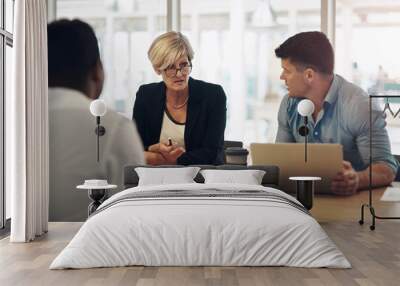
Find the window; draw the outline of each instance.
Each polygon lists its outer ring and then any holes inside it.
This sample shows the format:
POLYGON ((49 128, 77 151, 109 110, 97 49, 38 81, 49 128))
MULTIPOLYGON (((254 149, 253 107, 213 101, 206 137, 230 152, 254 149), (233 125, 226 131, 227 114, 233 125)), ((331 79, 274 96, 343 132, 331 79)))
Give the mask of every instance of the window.
POLYGON ((153 39, 158 35, 166 31, 166 0, 110 0, 106 1, 92 0, 57 0, 57 18, 79 18, 89 23, 94 29, 99 41, 100 50, 105 72, 105 83, 102 96, 106 101, 108 106, 131 118, 136 92, 141 84, 148 83, 160 80, 153 70, 150 62, 147 58, 147 51, 153 39))
POLYGON ((5 30, 11 33, 13 33, 13 23, 14 17, 13 19, 14 11, 14 0, 5 0, 5 16, 6 14, 5 21, 5 30))
MULTIPOLYGON (((370 94, 382 93, 385 94, 391 93, 400 94, 400 67, 397 60, 398 51, 400 50, 400 40, 397 36, 400 32, 400 2, 391 0, 372 0, 368 1, 354 0, 349 1, 338 1, 337 9, 336 42, 336 72, 358 85, 370 94)), ((388 127, 388 131, 392 146, 392 152, 400 155, 400 117, 394 118, 389 115, 387 118, 388 127)), ((400 107, 400 103, 391 104, 395 113, 400 107)))
MULTIPOLYGON (((302 0, 295 3, 291 1, 265 0, 221 0, 217 1, 209 0, 200 1, 190 0, 181 0, 181 31, 188 36, 195 51, 193 77, 223 85, 228 98, 228 119, 226 133, 226 140, 243 140, 247 143, 257 141, 274 141, 277 127, 276 118, 281 97, 285 94, 285 89, 279 79, 280 69, 280 61, 276 59, 273 50, 289 36, 303 30, 320 30, 320 0, 302 0)), ((102 96, 109 106, 129 117, 132 113, 133 102, 139 85, 161 80, 154 72, 147 57, 147 51, 153 39, 158 35, 166 31, 166 1, 158 0, 145 1, 117 0, 100 1, 92 0, 57 0, 57 18, 81 18, 93 26, 98 37, 106 73, 106 80, 102 96)))
MULTIPOLYGON (((274 55, 274 49, 290 36, 302 31, 320 30, 321 0, 202 0, 177 0, 180 4, 181 30, 189 39, 195 51, 192 76, 196 78, 223 85, 228 98, 228 118, 225 136, 226 140, 240 140, 246 142, 274 142, 277 129, 277 113, 282 96, 287 92, 279 76, 281 71, 280 62, 274 55)), ((131 118, 136 89, 141 84, 161 80, 155 74, 147 58, 146 52, 151 42, 157 35, 166 31, 167 1, 159 0, 57 0, 57 17, 81 18, 93 25, 98 36, 106 72, 105 88, 102 96, 111 107, 131 118)), ((393 59, 400 47, 400 41, 394 36, 400 32, 400 2, 396 0, 351 0, 336 2, 336 36, 335 40, 336 72, 357 84, 369 92, 380 91, 400 92, 400 68, 393 59)), ((388 118, 388 125, 393 151, 399 155, 400 152, 400 121, 388 118)))
POLYGON ((227 95, 228 103, 228 119, 225 134, 226 140, 240 140, 246 143, 255 142, 274 141, 277 130, 277 113, 282 96, 287 92, 279 78, 281 72, 280 61, 275 57, 274 50, 288 37, 298 32, 310 30, 320 30, 320 0, 283 1, 279 0, 222 0, 218 1, 208 0, 201 1, 191 0, 181 0, 182 11, 181 15, 182 32, 187 35, 195 51, 194 65, 192 75, 197 78, 222 85, 227 95))
MULTIPOLYGON (((6 44, 5 55, 5 94, 11 94, 12 90, 12 68, 13 64, 12 47, 6 44)), ((5 203, 6 207, 5 214, 5 218, 7 219, 11 218, 11 196, 10 189, 6 187, 5 194, 5 203)))
POLYGON ((5 152, 4 148, 5 144, 5 137, 4 112, 6 94, 11 93, 11 87, 12 57, 12 49, 13 39, 12 35, 13 29, 14 0, 0 0, 0 228, 4 228, 6 220, 10 218, 11 214, 10 209, 10 194, 5 190, 4 183, 5 174, 4 163, 4 156, 5 152))

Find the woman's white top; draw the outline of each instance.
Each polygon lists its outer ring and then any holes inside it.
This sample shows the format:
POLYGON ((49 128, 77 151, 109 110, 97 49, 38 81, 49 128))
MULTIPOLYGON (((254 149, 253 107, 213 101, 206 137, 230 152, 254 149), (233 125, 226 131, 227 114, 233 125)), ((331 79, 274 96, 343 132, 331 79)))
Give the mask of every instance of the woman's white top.
POLYGON ((185 124, 186 123, 180 123, 175 121, 166 110, 164 113, 161 131, 160 136, 160 142, 168 145, 169 141, 168 139, 171 138, 173 145, 177 145, 177 146, 185 148, 184 138, 185 124))

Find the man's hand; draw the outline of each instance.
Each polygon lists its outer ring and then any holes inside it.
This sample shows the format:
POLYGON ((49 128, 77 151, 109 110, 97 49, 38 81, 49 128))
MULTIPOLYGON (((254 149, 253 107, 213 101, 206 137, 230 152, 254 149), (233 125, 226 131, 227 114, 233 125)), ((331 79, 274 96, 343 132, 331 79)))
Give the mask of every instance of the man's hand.
POLYGON ((346 161, 343 161, 343 168, 333 179, 331 185, 331 190, 334 194, 341 195, 352 195, 356 193, 358 189, 359 183, 359 178, 358 174, 353 168, 350 162, 346 161))

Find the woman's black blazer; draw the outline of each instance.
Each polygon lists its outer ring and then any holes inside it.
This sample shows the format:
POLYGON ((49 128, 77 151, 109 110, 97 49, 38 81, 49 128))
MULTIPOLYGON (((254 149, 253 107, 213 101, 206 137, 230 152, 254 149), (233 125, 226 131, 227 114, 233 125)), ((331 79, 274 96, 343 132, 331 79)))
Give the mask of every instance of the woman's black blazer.
MULTIPOLYGON (((221 86, 189 78, 189 95, 185 128, 184 137, 186 152, 178 158, 177 163, 181 165, 200 164, 214 164, 218 165, 223 163, 223 152, 224 134, 226 123, 226 96, 221 86)), ((135 103, 133 109, 133 116, 146 151, 150 145, 151 145, 159 142, 166 99, 166 87, 164 82, 141 85, 137 92, 135 103)))

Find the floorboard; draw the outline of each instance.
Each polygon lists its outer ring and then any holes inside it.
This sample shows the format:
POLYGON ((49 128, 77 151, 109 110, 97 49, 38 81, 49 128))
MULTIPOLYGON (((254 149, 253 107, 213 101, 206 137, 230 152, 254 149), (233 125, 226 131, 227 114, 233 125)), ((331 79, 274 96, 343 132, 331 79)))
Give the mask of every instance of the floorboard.
MULTIPOLYGON (((206 286, 223 285, 231 286, 298 285, 310 286, 325 285, 363 285, 390 286, 399 285, 398 278, 400 271, 400 221, 377 220, 376 231, 369 231, 370 214, 366 214, 366 222, 361 227, 358 223, 361 203, 367 202, 368 192, 362 192, 355 196, 346 198, 339 197, 319 196, 315 199, 312 213, 330 237, 343 252, 354 268, 348 270, 336 269, 313 269, 282 267, 127 267, 78 270, 65 270, 49 271, 48 267, 52 261, 67 244, 82 225, 81 223, 49 223, 49 233, 31 243, 10 243, 8 238, 0 239, 0 285, 4 286, 31 285, 64 285, 68 286, 79 285, 97 285, 175 286, 186 285, 206 286)), ((374 202, 380 215, 400 215, 400 203, 381 203, 379 199, 384 190, 379 190, 374 193, 374 202)))

